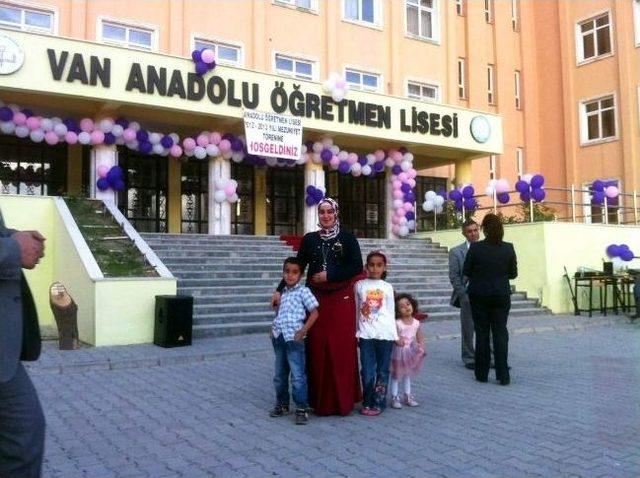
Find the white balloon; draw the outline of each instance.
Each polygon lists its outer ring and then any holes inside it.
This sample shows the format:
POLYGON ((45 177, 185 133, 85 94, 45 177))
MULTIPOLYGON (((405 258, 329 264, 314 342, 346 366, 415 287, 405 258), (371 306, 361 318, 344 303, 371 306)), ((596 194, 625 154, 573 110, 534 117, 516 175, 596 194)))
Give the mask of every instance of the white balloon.
POLYGON ((133 130, 136 131, 140 130, 140 128, 141 128, 139 123, 135 121, 131 121, 133 122, 130 122, 128 128, 133 130))
POLYGON ((267 157, 266 160, 267 165, 272 167, 276 166, 277 162, 277 158, 273 157, 267 157))
POLYGON ((410 169, 411 169, 411 163, 407 161, 402 161, 400 164, 401 169, 406 172, 407 171, 410 169))
POLYGON ((350 169, 351 173, 355 176, 359 176, 362 172, 362 165, 359 163, 355 163, 353 164, 352 164, 350 169))
POLYGON ((205 149, 207 153, 207 155, 212 157, 216 157, 220 154, 220 150, 217 146, 213 144, 208 144, 205 149))
POLYGON ((412 153, 408 152, 406 154, 405 152, 403 159, 404 161, 408 161, 410 164, 414 160, 414 156, 412 153))
POLYGON ((30 139, 35 142, 38 143, 43 141, 45 135, 44 131, 40 129, 37 129, 30 132, 30 139))
POLYGON ((334 90, 331 95, 334 102, 338 103, 342 101, 343 100, 345 96, 345 92, 342 90, 334 90))
POLYGON ((315 153, 319 153, 323 150, 323 146, 321 142, 316 141, 316 142, 313 143, 313 150, 315 153))
POLYGON ((43 118, 40 124, 40 128, 45 132, 51 131, 53 128, 53 122, 51 119, 47 118, 43 118))
POLYGON ((207 157, 206 151, 203 147, 199 146, 196 146, 194 149, 194 156, 198 159, 203 159, 207 157))
POLYGON ((385 160, 385 164, 388 168, 392 168, 394 166, 395 162, 391 157, 387 157, 385 160))
POLYGON ((231 186, 235 189, 237 189, 238 185, 238 182, 234 179, 230 179, 227 183, 227 185, 231 186))
POLYGON ((485 194, 490 197, 493 197, 494 193, 494 188, 491 186, 487 186, 487 188, 485 190, 485 194))
POLYGON ((444 209, 442 205, 438 206, 435 207, 435 212, 438 214, 442 213, 444 209))
MULTIPOLYGON (((139 143, 138 141, 134 139, 134 140, 127 142, 126 143, 126 144, 128 148, 133 150, 137 150, 139 143)), ((191 150, 191 156, 193 152, 191 150)))
POLYGON ((403 215, 401 216, 400 216, 398 221, 400 225, 405 225, 407 222, 407 220, 405 216, 403 215))
POLYGON ((405 202, 401 199, 394 199, 393 202, 393 208, 396 209, 403 207, 404 203, 405 202))
POLYGON ((226 199, 226 195, 224 191, 225 190, 217 190, 214 194, 214 198, 215 202, 220 203, 224 202, 226 199))
POLYGON ((425 212, 429 212, 433 211, 434 207, 434 203, 431 201, 427 200, 423 202, 422 207, 425 212))
POLYGON ((123 133, 124 129, 121 125, 117 124, 114 124, 111 130, 111 133, 117 138, 121 137, 123 133))
POLYGON ((171 133, 167 136, 171 137, 175 144, 179 143, 180 142, 180 138, 178 134, 174 132, 175 133, 171 133))
POLYGON ((11 121, 8 121, 0 123, 0 131, 5 134, 12 134, 15 132, 16 128, 15 124, 11 121))
POLYGON ((107 133, 112 131, 114 124, 113 120, 112 120, 108 118, 104 118, 106 119, 102 119, 99 123, 99 128, 103 133, 107 133))
POLYGON ((152 144, 156 144, 160 143, 161 137, 162 136, 158 133, 154 132, 149 134, 149 142, 152 144))
POLYGON ((243 158, 232 155, 231 160, 237 163, 239 163, 241 162, 243 158))
POLYGON ((416 224, 415 220, 411 220, 407 222, 407 226, 409 230, 415 230, 416 226, 416 224))
POLYGON ((371 166, 370 165, 366 165, 362 167, 362 173, 364 176, 368 176, 371 174, 372 170, 371 166))
POLYGON ((328 148, 330 149, 334 144, 332 138, 328 137, 324 137, 321 142, 324 148, 328 148))
POLYGON ((533 176, 533 174, 525 174, 521 176, 521 180, 525 181, 528 185, 529 184, 533 176))
POLYGON ((345 161, 347 160, 349 155, 347 151, 340 151, 337 155, 340 161, 345 161))
POLYGON ((497 185, 498 180, 496 179, 491 179, 488 184, 490 187, 495 188, 496 183, 497 185))
POLYGON ((407 236, 409 233, 409 228, 406 226, 408 225, 401 225, 399 229, 398 235, 402 237, 407 236))
POLYGON ((153 153, 160 155, 164 152, 165 149, 161 144, 157 143, 158 144, 154 144, 152 148, 153 153))
POLYGON ((428 190, 425 195, 425 199, 430 199, 433 201, 437 196, 436 192, 432 190, 428 190))
POLYGON ((434 199, 434 203, 436 207, 442 207, 445 201, 445 200, 442 196, 436 195, 436 197, 434 199))
POLYGON ((121 136, 119 137, 117 137, 115 143, 117 145, 124 145, 125 143, 125 141, 123 137, 121 136))
POLYGON ((183 152, 185 156, 190 157, 194 156, 194 151, 190 149, 183 149, 183 152))
POLYGON ((339 147, 336 145, 334 145, 329 148, 331 152, 335 155, 337 155, 341 152, 339 147))
POLYGON ((160 154, 162 156, 168 156, 170 152, 170 150, 168 149, 163 148, 162 150, 163 151, 157 154, 160 154))
POLYGON ((62 123, 58 123, 54 125, 53 131, 59 136, 64 136, 67 132, 68 131, 67 126, 62 123))
POLYGON ((324 92, 329 94, 333 91, 335 84, 335 82, 330 79, 328 79, 323 82, 323 90, 324 92))
POLYGON ((227 181, 221 178, 219 178, 214 181, 214 186, 216 190, 223 190, 225 187, 227 183, 227 181))
POLYGON ((240 152, 233 152, 230 158, 237 162, 239 162, 243 160, 244 158, 244 153, 239 151, 240 152), (238 158, 237 160, 234 158, 238 158))
POLYGON ((232 194, 227 200, 231 203, 235 203, 237 202, 239 198, 237 193, 232 194))
POLYGON ((84 145, 89 144, 91 141, 91 137, 89 133, 84 131, 83 131, 78 134, 78 142, 84 145))

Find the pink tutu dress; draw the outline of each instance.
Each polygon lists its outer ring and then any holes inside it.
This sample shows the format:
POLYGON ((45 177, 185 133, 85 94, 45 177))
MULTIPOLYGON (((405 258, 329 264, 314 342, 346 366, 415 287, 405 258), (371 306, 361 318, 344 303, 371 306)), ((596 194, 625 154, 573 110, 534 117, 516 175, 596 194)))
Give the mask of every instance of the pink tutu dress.
POLYGON ((419 320, 413 319, 411 324, 407 325, 401 320, 396 320, 396 324, 398 332, 399 338, 403 343, 402 347, 394 344, 391 359, 391 375, 393 379, 400 379, 404 377, 414 378, 419 373, 424 359, 426 355, 425 351, 416 340, 416 335, 420 325, 419 320))

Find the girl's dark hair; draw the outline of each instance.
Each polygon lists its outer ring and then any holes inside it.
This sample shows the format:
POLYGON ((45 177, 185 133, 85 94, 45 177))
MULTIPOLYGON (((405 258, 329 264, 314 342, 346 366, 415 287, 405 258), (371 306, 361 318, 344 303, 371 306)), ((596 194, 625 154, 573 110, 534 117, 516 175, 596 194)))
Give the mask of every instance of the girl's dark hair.
POLYGON ((487 241, 492 244, 499 244, 502 242, 504 234, 504 230, 502 222, 498 216, 490 213, 486 215, 483 219, 482 224, 484 234, 487 241))
POLYGON ((410 294, 406 293, 395 294, 396 316, 398 319, 400 316, 400 314, 398 306, 398 302, 402 299, 407 299, 410 303, 412 306, 414 314, 414 317, 418 311, 418 303, 416 299, 410 294))
MULTIPOLYGON (((366 258, 366 262, 364 263, 368 264, 370 259, 377 256, 378 257, 382 258, 383 261, 386 267, 387 263, 387 258, 385 254, 382 252, 377 250, 369 253, 366 258)), ((386 280, 387 274, 386 270, 382 273, 381 278, 382 280, 386 280)))

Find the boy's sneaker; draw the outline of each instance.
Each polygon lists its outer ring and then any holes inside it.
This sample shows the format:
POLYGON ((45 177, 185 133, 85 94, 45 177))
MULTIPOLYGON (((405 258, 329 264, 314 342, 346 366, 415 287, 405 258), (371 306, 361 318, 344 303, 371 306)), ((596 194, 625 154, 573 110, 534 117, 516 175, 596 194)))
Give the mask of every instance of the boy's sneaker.
POLYGON ((296 411, 295 424, 298 425, 303 425, 307 424, 308 420, 308 414, 306 408, 298 408, 296 411))
POLYGON ((411 407, 416 407, 419 405, 417 401, 415 400, 413 396, 409 394, 405 394, 405 404, 411 407))
POLYGON ((400 409, 402 408, 402 404, 400 399, 399 396, 393 396, 391 400, 391 408, 396 409, 400 409))
POLYGON ((289 405, 278 404, 269 412, 269 416, 272 417, 280 417, 288 414, 290 411, 289 405))

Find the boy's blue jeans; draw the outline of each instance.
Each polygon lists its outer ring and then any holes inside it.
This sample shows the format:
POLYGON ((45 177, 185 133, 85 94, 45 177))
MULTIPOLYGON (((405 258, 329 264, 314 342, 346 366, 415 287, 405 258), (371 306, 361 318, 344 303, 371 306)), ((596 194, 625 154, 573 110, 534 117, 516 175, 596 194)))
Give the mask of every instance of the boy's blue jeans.
POLYGON ((290 400, 289 391, 289 375, 291 375, 291 382, 293 399, 297 408, 308 408, 307 385, 305 362, 305 342, 285 341, 281 333, 277 338, 272 338, 272 342, 275 354, 275 369, 273 381, 276 393, 276 400, 279 405, 289 405, 290 400))
POLYGON ((374 408, 382 410, 386 409, 387 393, 391 355, 394 341, 390 340, 368 339, 359 338, 361 369, 361 377, 363 389, 363 407, 374 408))

